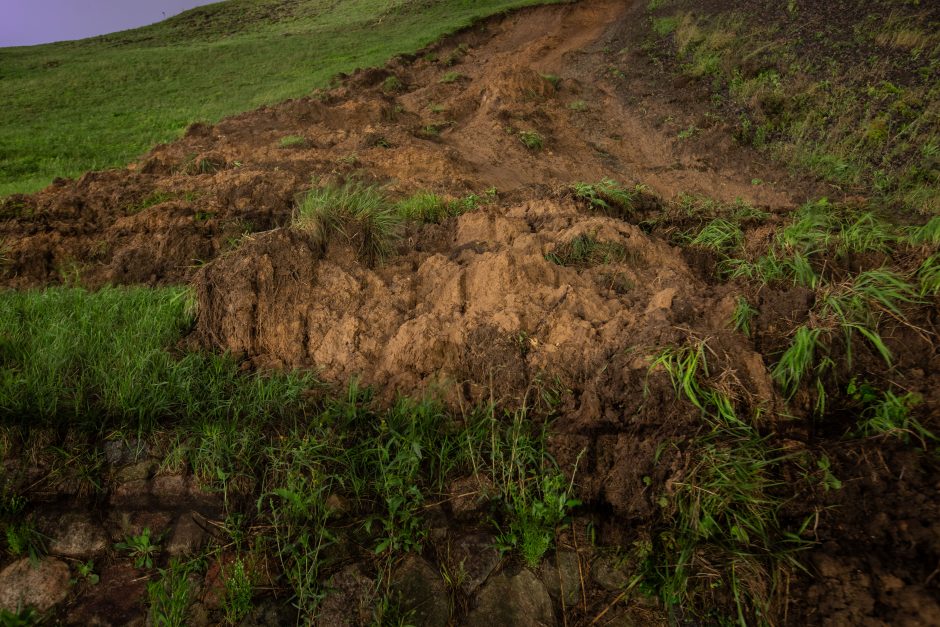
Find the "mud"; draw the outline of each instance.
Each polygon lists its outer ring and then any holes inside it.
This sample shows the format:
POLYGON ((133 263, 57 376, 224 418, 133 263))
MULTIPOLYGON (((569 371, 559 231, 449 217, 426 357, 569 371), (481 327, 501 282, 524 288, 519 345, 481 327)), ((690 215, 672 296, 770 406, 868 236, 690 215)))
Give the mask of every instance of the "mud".
MULTIPOLYGON (((192 341, 208 349, 231 351, 252 368, 311 368, 322 381, 340 387, 356 376, 388 400, 399 394, 436 393, 456 410, 491 400, 509 406, 561 391, 551 427, 551 451, 564 469, 578 463, 578 490, 587 510, 605 513, 598 533, 609 542, 629 543, 658 510, 656 487, 671 481, 674 467, 656 462, 661 443, 701 430, 700 412, 677 398, 664 372, 649 372, 649 356, 692 338, 709 340, 709 366, 728 380, 743 404, 773 416, 786 407, 767 370, 812 306, 813 293, 799 288, 765 288, 750 297, 759 310, 752 339, 732 330, 728 322, 742 288, 714 280, 714 257, 672 244, 669 235, 684 226, 680 219, 651 228, 641 222, 682 192, 728 202, 742 200, 771 214, 767 220, 747 227, 748 250, 764 245, 782 216, 821 188, 771 163, 764 155, 733 143, 727 127, 707 116, 707 86, 672 82, 641 50, 646 30, 643 4, 600 0, 524 11, 485 22, 415 55, 346 77, 330 90, 209 124, 195 124, 179 141, 157 147, 130 166, 58 182, 34 196, 10 196, 0 208, 0 286, 20 289, 63 283, 86 285, 192 283, 200 307, 192 341), (366 264, 342 241, 317 242, 288 225, 299 195, 318 184, 354 179, 373 181, 395 199, 426 189, 451 199, 496 189, 495 197, 471 212, 434 224, 412 226, 384 264, 366 264), (571 195, 568 184, 605 178, 646 185, 652 202, 624 219, 602 215, 571 195), (584 235, 622 248, 623 257, 604 265, 564 266, 549 256, 584 235), (535 131, 544 139, 542 150, 532 151, 519 140, 521 131, 535 131), (695 124, 703 132, 680 140, 678 131, 695 124), (303 138, 284 148, 283 137, 303 138)), ((871 443, 843 442, 844 424, 816 425, 798 397, 793 418, 765 418, 759 428, 787 436, 791 445, 828 451, 845 490, 809 495, 788 513, 795 520, 818 511, 820 543, 805 560, 818 576, 795 585, 784 622, 796 624, 930 624, 938 621, 939 528, 932 506, 939 489, 936 458, 871 443)), ((900 326, 885 337, 901 358, 893 375, 926 398, 925 415, 935 415, 938 356, 928 339, 900 326)), ((614 597, 594 589, 595 612, 582 611, 586 623, 614 597)), ((361 591, 361 576, 347 573, 345 586, 361 591)), ((862 350, 858 358, 878 372, 881 366, 862 350)), ((916 322, 923 328, 936 324, 935 312, 916 322)))

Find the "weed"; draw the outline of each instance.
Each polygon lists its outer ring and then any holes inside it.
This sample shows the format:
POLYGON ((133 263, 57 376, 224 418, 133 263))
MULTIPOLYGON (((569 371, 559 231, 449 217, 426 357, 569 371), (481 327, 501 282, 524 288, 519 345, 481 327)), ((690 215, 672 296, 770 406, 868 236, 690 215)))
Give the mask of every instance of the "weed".
POLYGON ((437 104, 431 104, 428 106, 428 110, 433 113, 438 114, 445 112, 447 109, 443 105, 437 104))
POLYGON ((923 225, 914 227, 907 228, 907 241, 914 246, 930 246, 935 247, 940 246, 940 216, 936 216, 923 225))
POLYGON ((917 276, 920 286, 920 295, 923 296, 931 295, 935 296, 940 294, 940 255, 934 254, 924 260, 917 270, 917 276))
POLYGON ((538 132, 530 130, 522 130, 524 131, 519 131, 518 136, 524 146, 531 151, 536 152, 540 151, 544 146, 544 138, 538 132))
POLYGON ((308 142, 304 137, 296 135, 288 135, 283 137, 279 141, 279 146, 282 148, 296 148, 305 146, 308 142))
POLYGON ((461 43, 445 56, 442 62, 445 66, 451 66, 456 64, 461 61, 468 51, 469 49, 468 44, 461 43))
POLYGON ((893 232, 889 225, 879 220, 872 213, 868 212, 862 214, 853 222, 849 224, 842 224, 838 244, 836 249, 838 254, 870 252, 886 253, 890 251, 897 240, 897 236, 893 232))
POLYGON ((114 549, 125 552, 130 558, 134 559, 134 567, 140 569, 149 569, 153 567, 153 561, 160 551, 159 545, 155 543, 155 539, 151 537, 151 532, 148 526, 140 534, 127 536, 124 541, 116 543, 114 549))
POLYGON ((735 308, 732 314, 732 324, 733 328, 744 333, 747 337, 751 337, 751 326, 753 318, 759 312, 749 302, 744 296, 739 296, 736 302, 735 308))
POLYGON ((309 192, 295 210, 293 221, 294 226, 309 233, 325 245, 330 236, 339 235, 349 241, 358 241, 360 253, 371 263, 379 261, 393 252, 395 242, 399 235, 401 216, 378 189, 358 182, 348 182, 344 185, 319 188, 309 192))
POLYGON ((588 107, 587 103, 583 100, 578 99, 568 104, 568 109, 577 112, 581 112, 586 111, 588 107))
POLYGON ((661 37, 665 37, 673 33, 676 29, 679 23, 679 18, 674 16, 653 19, 652 28, 656 34, 661 37))
POLYGON ((83 581, 93 586, 98 584, 100 581, 99 575, 94 572, 95 568, 94 560, 89 560, 84 562, 79 562, 76 567, 76 571, 79 578, 83 581))
POLYGON ((453 71, 446 73, 440 78, 438 82, 442 84, 449 84, 454 83, 458 81, 464 77, 461 73, 453 71))
POLYGON ((792 396, 801 382, 812 369, 817 351, 821 345, 821 328, 811 328, 804 325, 797 328, 791 343, 771 371, 772 378, 780 385, 788 395, 792 396))
POLYGON ((817 461, 817 468, 822 472, 822 485, 825 491, 836 490, 842 489, 843 485, 841 481, 831 472, 831 463, 829 459, 826 455, 822 455, 817 461))
POLYGON ((4 533, 8 552, 15 557, 27 556, 34 562, 40 559, 46 552, 46 544, 47 538, 39 532, 34 522, 28 519, 22 519, 18 521, 9 523, 5 525, 4 533))
POLYGON ((696 126, 692 125, 681 131, 677 134, 677 138, 681 140, 689 139, 697 133, 699 129, 696 126))

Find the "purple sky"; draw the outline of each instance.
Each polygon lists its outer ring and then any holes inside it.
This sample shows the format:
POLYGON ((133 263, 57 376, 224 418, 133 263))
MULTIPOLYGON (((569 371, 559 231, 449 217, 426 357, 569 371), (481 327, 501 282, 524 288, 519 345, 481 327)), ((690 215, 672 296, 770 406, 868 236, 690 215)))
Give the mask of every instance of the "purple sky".
POLYGON ((83 38, 151 24, 190 8, 211 3, 219 0, 0 0, 0 46, 17 46, 83 38))

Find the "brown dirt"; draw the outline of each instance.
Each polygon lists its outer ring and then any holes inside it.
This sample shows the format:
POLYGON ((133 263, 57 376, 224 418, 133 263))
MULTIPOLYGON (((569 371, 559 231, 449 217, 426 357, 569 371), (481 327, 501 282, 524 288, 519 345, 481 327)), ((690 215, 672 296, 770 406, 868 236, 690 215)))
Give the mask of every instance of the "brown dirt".
MULTIPOLYGON (((578 477, 580 496, 591 507, 611 513, 607 537, 630 538, 630 527, 655 515, 657 494, 643 486, 644 476, 664 484, 669 470, 655 463, 657 446, 667 438, 701 428, 697 410, 679 401, 663 372, 649 373, 649 355, 690 338, 709 339, 711 367, 733 381, 751 407, 784 408, 768 374, 768 363, 812 305, 811 292, 765 289, 752 299, 761 310, 753 340, 731 331, 728 321, 741 288, 713 281, 709 259, 682 250, 632 222, 593 213, 565 190, 568 183, 609 178, 648 185, 653 196, 669 200, 684 191, 728 202, 738 199, 782 215, 819 189, 731 141, 728 128, 707 117, 707 87, 666 78, 640 49, 645 30, 642 4, 595 0, 524 11, 488 21, 428 49, 442 58, 462 44, 468 49, 452 68, 418 55, 354 74, 329 91, 226 119, 214 125, 196 124, 177 142, 160 146, 127 169, 86 174, 77 181, 59 181, 36 195, 10 197, 0 209, 0 286, 20 289, 69 281, 87 285, 192 283, 200 301, 195 340, 210 348, 232 351, 258 367, 313 368, 322 380, 340 386, 357 376, 387 397, 437 389, 452 406, 465 407, 491 398, 507 405, 547 388, 569 390, 552 426, 551 447, 562 467, 571 467, 583 450, 578 477), (288 226, 296 197, 319 182, 343 180, 362 177, 380 184, 396 199, 427 188, 452 199, 496 187, 499 196, 479 209, 438 224, 413 227, 384 265, 361 264, 354 249, 337 240, 322 246, 288 226), (624 260, 602 266, 563 267, 545 257, 581 234, 624 247, 624 260), (546 139, 543 151, 530 151, 520 141, 518 131, 536 131, 546 139), (704 130, 689 141, 679 139, 676 132, 693 124, 704 130), (382 82, 394 74, 405 87, 388 94, 382 82), (282 148, 279 140, 291 134, 306 139, 300 146, 282 148), (439 81, 450 70, 462 76, 450 84, 439 81), (557 87, 543 75, 559 76, 557 87)), ((936 561, 940 555, 940 528, 932 503, 939 489, 935 458, 838 442, 839 434, 818 432, 810 419, 773 424, 761 426, 827 450, 846 491, 814 495, 791 512, 794 519, 817 507, 840 506, 823 517, 820 546, 808 560, 821 577, 796 591, 788 620, 824 624, 929 624, 938 622, 936 561)), ((895 372, 928 399, 927 412, 935 412, 937 355, 927 343, 899 332, 890 342, 910 348, 895 372)), ((771 231, 750 230, 749 245, 771 231)))

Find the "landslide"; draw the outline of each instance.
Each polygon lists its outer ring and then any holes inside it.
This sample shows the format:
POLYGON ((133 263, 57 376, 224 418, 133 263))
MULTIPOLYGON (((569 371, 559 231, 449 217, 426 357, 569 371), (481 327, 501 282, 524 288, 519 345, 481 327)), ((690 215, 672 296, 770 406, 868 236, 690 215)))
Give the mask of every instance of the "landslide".
MULTIPOLYGON (((675 245, 676 226, 654 220, 675 210, 681 194, 747 205, 768 214, 764 223, 746 227, 746 247, 765 246, 786 216, 806 200, 834 192, 773 164, 760 152, 735 144, 727 126, 709 114, 707 86, 669 77, 642 50, 644 7, 618 1, 600 0, 523 11, 482 23, 423 51, 337 80, 335 88, 210 124, 194 124, 180 141, 159 146, 125 169, 90 173, 75 181, 60 180, 36 195, 8 197, 0 209, 0 286, 19 289, 66 283, 94 288, 109 284, 192 284, 199 305, 192 343, 237 355, 247 368, 305 368, 337 388, 358 377, 388 402, 396 396, 438 392, 453 409, 489 402, 509 406, 561 391, 551 427, 551 450, 563 469, 578 465, 577 486, 585 507, 604 516, 601 539, 628 544, 659 509, 657 487, 673 489, 683 476, 681 453, 659 464, 663 447, 703 430, 700 410, 676 399, 676 390, 663 371, 650 371, 650 357, 677 345, 707 341, 709 364, 741 406, 761 412, 761 433, 779 432, 790 449, 827 451, 850 489, 838 496, 811 494, 786 513, 794 521, 843 505, 838 524, 857 528, 876 508, 864 498, 873 490, 895 505, 899 527, 880 519, 876 536, 820 524, 828 543, 810 562, 824 577, 790 603, 839 596, 818 614, 802 609, 808 621, 851 614, 842 599, 870 598, 863 592, 874 576, 902 578, 906 596, 886 603, 888 618, 914 605, 936 606, 935 577, 923 563, 907 568, 920 549, 935 557, 936 524, 902 503, 909 490, 937 491, 933 462, 915 459, 917 485, 907 489, 873 460, 880 449, 870 442, 854 449, 814 422, 805 392, 790 407, 771 381, 770 368, 797 326, 812 316, 812 291, 771 285, 749 295, 760 307, 752 338, 734 331, 729 323, 742 287, 714 279, 715 256, 675 245), (437 223, 411 224, 388 259, 374 264, 343 238, 320 241, 290 225, 298 203, 307 190, 351 181, 374 184, 395 201, 426 189, 454 202, 473 194, 475 209, 437 223), (600 210, 571 192, 572 182, 609 179, 645 186, 618 216, 600 210), (617 249, 614 259, 585 264, 557 263, 558 255, 580 237, 617 249), (865 541, 874 558, 864 565, 853 547, 865 541), (538 133, 541 149, 526 146, 521 133, 538 133)), ((935 407, 936 353, 930 340, 899 325, 885 338, 899 358, 897 375, 935 407)), ((874 372, 880 367, 870 351, 859 350, 856 359, 874 372)), ((902 462, 910 456, 899 446, 889 449, 902 462)), ((927 328, 936 315, 916 322, 927 328)))

